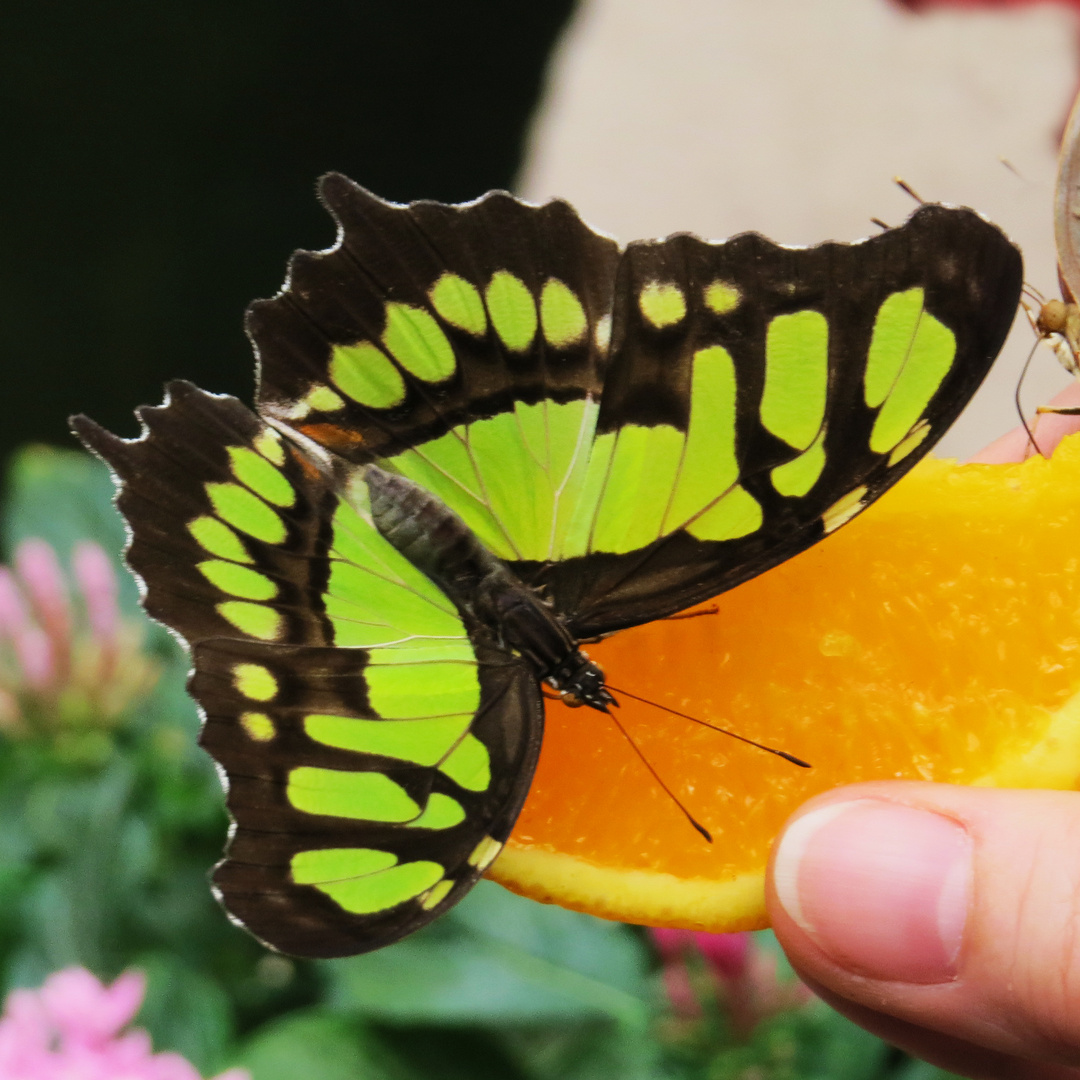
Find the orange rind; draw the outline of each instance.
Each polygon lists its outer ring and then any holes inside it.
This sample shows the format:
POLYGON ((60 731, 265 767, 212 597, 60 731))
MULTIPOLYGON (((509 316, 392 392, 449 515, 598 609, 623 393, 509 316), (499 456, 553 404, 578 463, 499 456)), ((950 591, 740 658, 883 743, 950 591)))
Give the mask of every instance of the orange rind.
POLYGON ((897 778, 998 786, 1073 789, 1080 783, 1080 448, 1079 436, 1064 441, 1050 460, 1035 457, 1021 464, 983 465, 928 459, 865 513, 818 545, 704 606, 699 617, 659 621, 628 630, 589 648, 614 686, 791 753, 813 764, 809 771, 668 713, 624 697, 618 716, 663 779, 715 840, 707 844, 651 776, 613 724, 601 714, 548 701, 545 739, 536 778, 513 835, 488 875, 516 892, 614 920, 721 932, 765 927, 764 874, 771 843, 790 814, 809 797, 850 782, 897 778))

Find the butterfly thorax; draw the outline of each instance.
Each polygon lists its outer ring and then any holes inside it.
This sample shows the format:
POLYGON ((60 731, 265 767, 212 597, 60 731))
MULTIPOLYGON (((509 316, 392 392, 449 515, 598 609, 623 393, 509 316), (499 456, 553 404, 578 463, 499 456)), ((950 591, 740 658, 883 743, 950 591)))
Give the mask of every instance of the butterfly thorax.
POLYGON ((369 491, 372 519, 379 532, 447 595, 470 622, 472 631, 490 637, 496 644, 526 658, 539 678, 558 690, 569 705, 585 704, 604 712, 615 701, 605 687, 603 671, 582 652, 560 618, 535 589, 523 583, 505 563, 487 549, 467 525, 436 496, 403 476, 369 465, 363 474, 369 491))

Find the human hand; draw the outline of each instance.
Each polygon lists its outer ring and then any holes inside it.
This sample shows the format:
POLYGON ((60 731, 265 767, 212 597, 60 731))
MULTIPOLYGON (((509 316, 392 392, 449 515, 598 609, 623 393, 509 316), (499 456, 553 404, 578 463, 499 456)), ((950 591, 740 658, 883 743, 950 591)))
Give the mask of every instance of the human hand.
MULTIPOLYGON (((769 875, 769 909, 774 930, 798 974, 830 1005, 879 1037, 941 1067, 970 1077, 1080 1079, 1080 793, 972 788, 904 781, 857 784, 824 794, 803 806, 775 844, 769 875)), ((1080 429, 1080 417, 1041 416, 1036 435, 1045 454, 1067 433, 1080 429)), ((1021 428, 988 447, 976 461, 1020 460, 1030 449, 1021 428)), ((1080 384, 1055 400, 1060 405, 1080 405, 1080 384)))

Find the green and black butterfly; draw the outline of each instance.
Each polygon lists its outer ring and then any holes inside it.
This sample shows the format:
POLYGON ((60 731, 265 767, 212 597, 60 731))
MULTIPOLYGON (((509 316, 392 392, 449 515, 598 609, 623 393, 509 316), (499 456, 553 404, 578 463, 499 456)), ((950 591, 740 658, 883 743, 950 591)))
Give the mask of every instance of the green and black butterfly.
POLYGON ((991 366, 1015 314, 1022 276, 1019 252, 996 228, 969 210, 923 205, 906 224, 862 243, 789 250, 751 233, 715 245, 685 234, 625 247, 590 230, 564 201, 534 207, 498 192, 466 205, 389 205, 336 174, 320 190, 341 231, 332 250, 294 254, 284 291, 251 307, 247 324, 259 358, 258 410, 175 381, 163 406, 139 409, 145 432, 127 441, 78 416, 74 430, 118 475, 118 503, 131 528, 128 562, 144 584, 146 610, 186 639, 195 658, 190 690, 206 715, 202 743, 224 769, 235 830, 213 880, 228 911, 258 937, 287 953, 333 957, 378 948, 418 928, 460 899, 498 854, 526 797, 542 740, 542 684, 603 711, 612 703, 601 672, 577 646, 582 640, 666 616, 759 574, 840 527, 905 473, 948 427, 991 366))

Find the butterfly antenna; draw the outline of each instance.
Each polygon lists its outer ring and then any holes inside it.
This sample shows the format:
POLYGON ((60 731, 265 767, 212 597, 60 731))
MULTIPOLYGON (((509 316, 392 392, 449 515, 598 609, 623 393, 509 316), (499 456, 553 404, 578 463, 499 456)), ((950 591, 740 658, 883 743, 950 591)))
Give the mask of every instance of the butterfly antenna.
POLYGON ((608 715, 626 740, 653 777, 657 783, 676 805, 696 831, 701 834, 710 844, 714 841, 709 831, 697 821, 678 797, 664 781, 626 729, 613 712, 608 711, 608 715))
POLYGON ((890 230, 890 226, 879 218, 875 217, 871 217, 870 220, 873 224, 886 231, 890 230))
POLYGON ((613 686, 607 683, 607 688, 619 694, 677 716, 733 738, 744 743, 782 758, 797 766, 804 768, 812 768, 809 763, 787 752, 768 746, 736 733, 687 714, 613 686))
POLYGON ((702 608, 678 613, 664 617, 663 621, 675 621, 695 618, 703 616, 714 615, 719 613, 719 605, 714 604, 706 608, 702 608))

